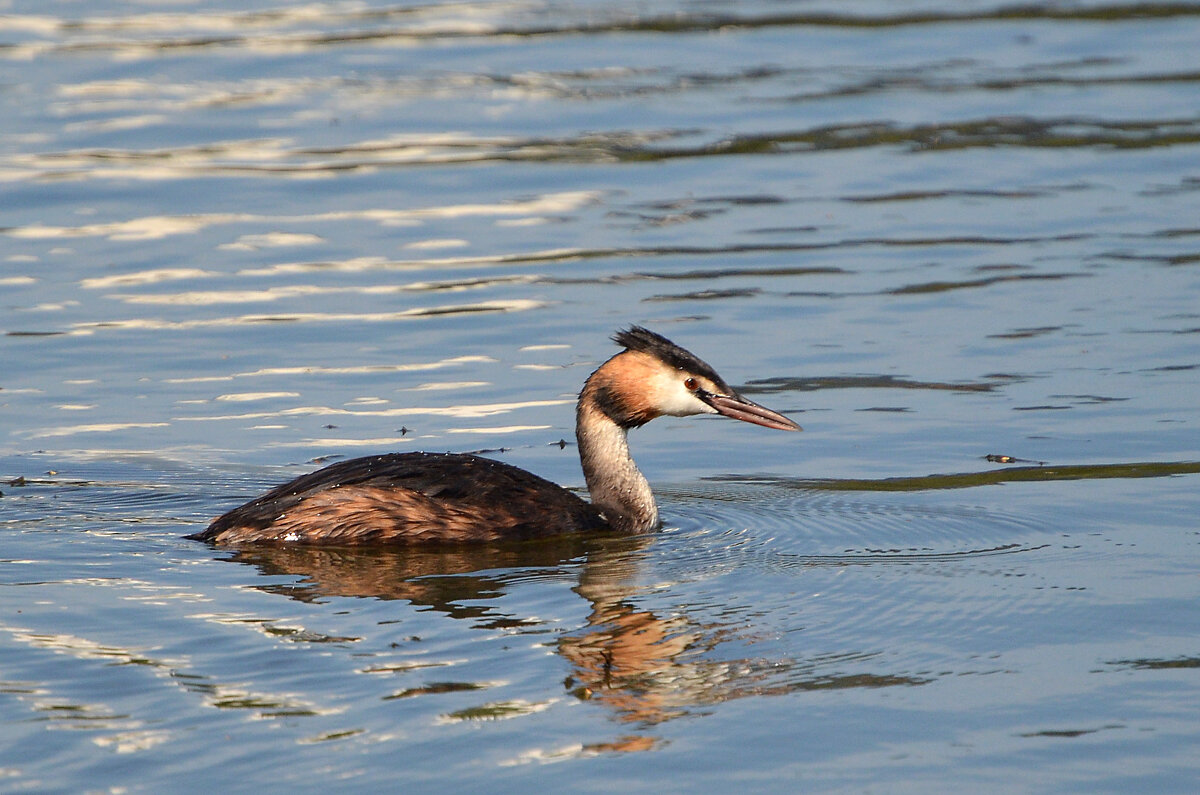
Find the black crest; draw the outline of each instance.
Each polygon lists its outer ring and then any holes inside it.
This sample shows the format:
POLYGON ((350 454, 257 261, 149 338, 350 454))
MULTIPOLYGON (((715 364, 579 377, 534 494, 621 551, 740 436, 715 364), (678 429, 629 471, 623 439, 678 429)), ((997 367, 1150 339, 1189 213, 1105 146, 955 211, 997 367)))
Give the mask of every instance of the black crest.
POLYGON ((662 336, 645 328, 634 325, 628 329, 615 334, 612 339, 618 344, 629 350, 642 352, 657 358, 675 369, 706 377, 720 387, 728 388, 718 374, 706 363, 693 354, 662 336))

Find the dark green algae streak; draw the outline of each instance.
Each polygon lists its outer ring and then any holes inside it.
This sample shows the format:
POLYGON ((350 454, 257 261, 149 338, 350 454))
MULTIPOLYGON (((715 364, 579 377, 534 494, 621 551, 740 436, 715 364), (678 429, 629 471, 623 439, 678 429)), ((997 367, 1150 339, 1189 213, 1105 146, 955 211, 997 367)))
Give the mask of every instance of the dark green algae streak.
POLYGON ((875 479, 805 479, 749 478, 742 476, 719 476, 708 480, 765 483, 796 489, 826 491, 908 492, 932 490, 971 488, 979 486, 1000 485, 1012 482, 1033 482, 1167 477, 1200 474, 1200 462, 1193 461, 1175 462, 1147 462, 1071 465, 1040 465, 999 468, 976 472, 957 473, 875 479))

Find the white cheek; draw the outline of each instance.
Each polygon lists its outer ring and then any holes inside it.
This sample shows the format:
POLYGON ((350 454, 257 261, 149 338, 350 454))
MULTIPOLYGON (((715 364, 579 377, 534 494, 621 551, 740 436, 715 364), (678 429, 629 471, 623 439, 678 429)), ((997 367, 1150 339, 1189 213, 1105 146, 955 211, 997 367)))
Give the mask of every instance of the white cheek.
POLYGON ((706 404, 684 387, 682 377, 660 376, 656 381, 656 398, 659 411, 663 414, 673 416, 688 416, 706 413, 717 413, 716 410, 706 404))

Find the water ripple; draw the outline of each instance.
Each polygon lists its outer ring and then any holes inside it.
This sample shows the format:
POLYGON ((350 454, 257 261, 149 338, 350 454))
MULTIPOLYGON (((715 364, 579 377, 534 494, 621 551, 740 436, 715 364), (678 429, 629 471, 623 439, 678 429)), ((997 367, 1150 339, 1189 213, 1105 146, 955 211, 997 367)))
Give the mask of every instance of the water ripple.
POLYGON ((1072 149, 1095 147, 1146 149, 1194 145, 1200 141, 1200 117, 1173 117, 1112 120, 1084 117, 1041 118, 1029 117, 987 117, 973 120, 907 125, 887 121, 832 125, 805 129, 742 134, 684 145, 666 142, 697 137, 694 130, 619 131, 554 138, 485 138, 464 136, 439 142, 435 136, 386 142, 349 143, 333 149, 298 147, 283 139, 221 141, 201 145, 149 150, 87 149, 13 155, 0 159, 0 181, 87 179, 180 179, 196 177, 318 177, 402 167, 513 161, 604 163, 664 161, 684 158, 813 153, 849 149, 901 146, 915 152, 1001 147, 1072 149))
POLYGON ((645 13, 638 7, 619 3, 598 11, 591 19, 534 4, 508 2, 495 4, 457 3, 441 6, 370 9, 340 6, 302 5, 294 9, 201 13, 148 13, 75 19, 33 15, 0 17, 0 30, 15 31, 45 39, 3 45, 0 53, 10 58, 27 59, 51 54, 108 52, 126 57, 142 57, 180 51, 220 48, 242 48, 273 52, 300 52, 321 47, 367 43, 414 44, 437 39, 490 37, 607 36, 617 33, 684 34, 738 29, 815 28, 873 29, 1024 20, 1029 21, 1116 23, 1130 20, 1190 18, 1200 14, 1194 3, 1114 3, 1091 7, 1011 5, 965 11, 928 10, 877 14, 822 11, 758 14, 702 12, 681 9, 663 13, 645 13), (309 26, 325 28, 316 33, 309 26))
POLYGON ((683 518, 682 530, 691 538, 683 557, 712 555, 714 560, 755 557, 758 565, 778 569, 818 565, 931 562, 1026 551, 1042 546, 1047 528, 1034 520, 969 506, 932 506, 913 501, 855 499, 828 492, 806 491, 725 481, 700 490, 666 492, 664 500, 687 500, 676 512, 683 518))

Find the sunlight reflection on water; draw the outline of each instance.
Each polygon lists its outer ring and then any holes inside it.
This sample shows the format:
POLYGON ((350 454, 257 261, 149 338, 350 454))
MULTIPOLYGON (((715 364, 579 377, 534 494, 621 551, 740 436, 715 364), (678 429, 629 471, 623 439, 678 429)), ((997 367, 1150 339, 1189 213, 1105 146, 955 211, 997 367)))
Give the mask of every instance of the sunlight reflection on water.
POLYGON ((15 69, 1 97, 0 180, 6 193, 1 243, 0 502, 3 669, 0 774, 22 789, 309 787, 332 776, 358 789, 394 788, 401 754, 406 789, 527 791, 553 762, 581 793, 620 786, 928 790, 971 788, 1187 790, 1195 776, 1197 633, 1195 596, 1200 349, 1194 48, 1200 9, 1195 3, 1062 5, 571 3, 35 5, 16 1, 0 17, 0 58, 15 69), (458 550, 213 549, 180 539, 226 509, 323 462, 387 450, 482 450, 573 488, 583 484, 573 441, 573 400, 585 376, 614 350, 605 337, 635 321, 653 327, 709 360, 738 389, 798 418, 806 432, 774 435, 716 418, 662 419, 630 436, 635 455, 658 492, 666 528, 653 536, 458 550))

